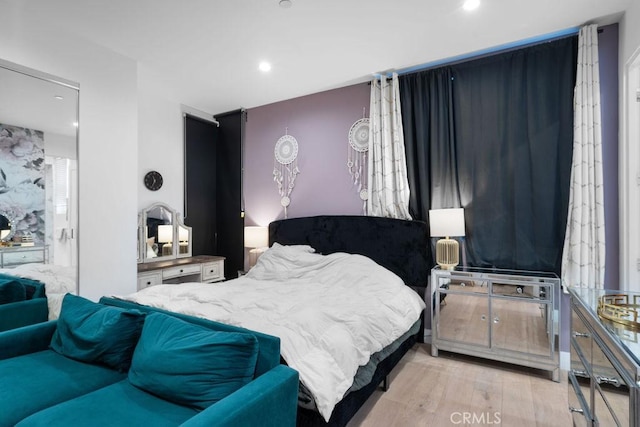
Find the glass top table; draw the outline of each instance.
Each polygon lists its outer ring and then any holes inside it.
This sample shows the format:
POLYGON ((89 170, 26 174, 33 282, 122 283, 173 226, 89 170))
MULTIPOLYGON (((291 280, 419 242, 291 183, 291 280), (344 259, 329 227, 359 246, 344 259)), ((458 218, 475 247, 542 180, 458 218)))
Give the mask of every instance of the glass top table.
MULTIPOLYGON (((632 304, 636 301, 640 302, 640 293, 629 292, 625 291, 568 287, 569 292, 574 295, 599 323, 621 347, 635 363, 640 365, 640 324, 635 328, 626 325, 603 317, 598 314, 598 305, 602 297, 611 297, 618 296, 623 297, 632 304)), ((640 311, 640 306, 635 308, 640 311)))

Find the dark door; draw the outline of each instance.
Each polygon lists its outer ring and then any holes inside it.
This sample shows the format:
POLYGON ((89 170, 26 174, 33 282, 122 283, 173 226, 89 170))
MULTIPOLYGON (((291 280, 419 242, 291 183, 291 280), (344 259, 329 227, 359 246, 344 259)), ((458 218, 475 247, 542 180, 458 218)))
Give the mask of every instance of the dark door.
POLYGON ((218 255, 216 231, 218 227, 217 208, 217 165, 219 137, 219 127, 215 124, 186 114, 184 123, 185 139, 185 199, 184 220, 185 224, 192 227, 192 255, 218 255))
POLYGON ((242 185, 242 180, 244 133, 246 118, 246 110, 237 110, 215 116, 220 124, 217 150, 217 218, 218 224, 217 233, 218 255, 225 256, 225 275, 227 279, 236 278, 239 270, 244 269, 244 211, 242 185))

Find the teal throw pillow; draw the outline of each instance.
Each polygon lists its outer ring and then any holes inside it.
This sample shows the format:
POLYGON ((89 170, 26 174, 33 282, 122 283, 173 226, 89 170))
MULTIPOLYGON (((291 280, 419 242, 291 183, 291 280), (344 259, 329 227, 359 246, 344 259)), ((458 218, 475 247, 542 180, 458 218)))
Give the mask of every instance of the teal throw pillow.
POLYGON ((36 281, 26 282, 23 278, 21 280, 25 287, 26 291, 26 299, 33 299, 42 298, 46 297, 45 287, 44 283, 34 282, 36 281))
POLYGON ((199 409, 204 409, 244 386, 253 379, 258 353, 258 343, 255 336, 247 333, 226 332, 216 331, 161 313, 154 313, 147 316, 140 339, 136 347, 128 377, 130 383, 143 390, 174 403, 199 409))
POLYGON ((26 289, 24 285, 17 280, 7 279, 0 279, 0 304, 6 304, 23 301, 26 299, 26 289))
POLYGON ((60 315, 57 321, 57 328, 52 338, 50 346, 52 350, 67 357, 77 360, 90 363, 103 364, 119 371, 124 372, 129 368, 133 352, 141 333, 144 322, 145 315, 140 311, 102 305, 71 294, 66 294, 63 299, 60 315))

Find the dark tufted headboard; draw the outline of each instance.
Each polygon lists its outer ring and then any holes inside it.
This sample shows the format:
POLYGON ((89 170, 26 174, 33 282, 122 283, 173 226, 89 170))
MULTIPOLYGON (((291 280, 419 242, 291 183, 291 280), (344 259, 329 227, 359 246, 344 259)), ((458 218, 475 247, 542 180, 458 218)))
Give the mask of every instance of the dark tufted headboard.
POLYGON ((423 298, 427 284, 430 267, 427 257, 427 248, 430 243, 427 224, 420 221, 412 221, 378 217, 362 216, 315 216, 274 221, 269 226, 269 244, 276 242, 284 245, 307 244, 324 254, 343 252, 364 255, 396 274, 409 286, 415 289, 423 298))

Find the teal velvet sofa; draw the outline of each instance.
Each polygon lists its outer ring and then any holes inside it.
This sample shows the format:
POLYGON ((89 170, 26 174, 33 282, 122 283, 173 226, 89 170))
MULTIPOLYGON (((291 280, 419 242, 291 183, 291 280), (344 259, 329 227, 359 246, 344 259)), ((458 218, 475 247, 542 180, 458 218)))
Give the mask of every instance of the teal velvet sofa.
POLYGON ((118 300, 104 299, 90 307, 95 311, 87 314, 83 311, 87 302, 73 296, 66 295, 59 320, 27 326, 0 333, 0 426, 121 426, 140 425, 193 427, 200 426, 294 426, 296 421, 298 382, 298 372, 280 363, 280 338, 198 318, 149 309, 144 312, 117 307, 118 300), (113 329, 122 319, 129 324, 126 328, 113 329), (72 311, 72 302, 81 306, 72 311), (101 324, 96 327, 96 317, 101 324))
POLYGON ((33 324, 48 321, 48 307, 44 284, 31 279, 20 278, 5 274, 0 274, 0 332, 33 324))

